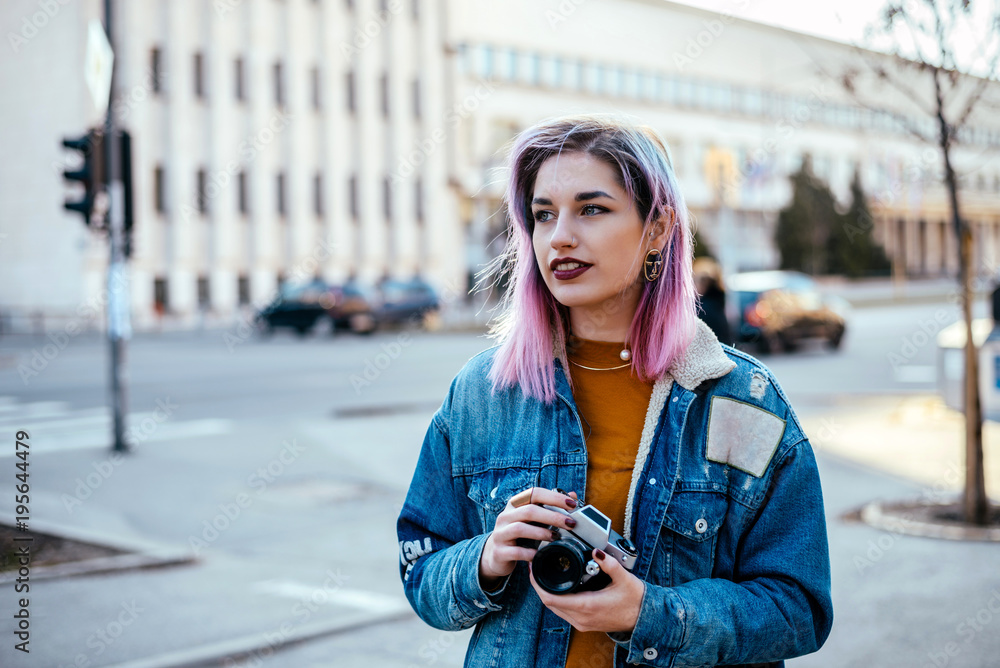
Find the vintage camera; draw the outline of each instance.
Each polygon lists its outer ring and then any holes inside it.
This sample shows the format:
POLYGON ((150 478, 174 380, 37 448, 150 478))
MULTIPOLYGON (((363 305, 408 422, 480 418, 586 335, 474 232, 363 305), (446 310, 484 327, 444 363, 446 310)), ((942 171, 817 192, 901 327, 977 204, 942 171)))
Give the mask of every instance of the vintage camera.
POLYGON ((591 505, 585 505, 571 512, 561 508, 542 504, 544 508, 572 517, 578 524, 571 530, 560 527, 551 527, 560 537, 551 541, 541 541, 532 562, 532 572, 537 583, 545 590, 554 594, 563 594, 598 590, 610 583, 610 578, 591 557, 593 548, 602 549, 609 557, 618 560, 625 568, 632 571, 637 559, 636 547, 630 541, 611 529, 611 519, 591 505))

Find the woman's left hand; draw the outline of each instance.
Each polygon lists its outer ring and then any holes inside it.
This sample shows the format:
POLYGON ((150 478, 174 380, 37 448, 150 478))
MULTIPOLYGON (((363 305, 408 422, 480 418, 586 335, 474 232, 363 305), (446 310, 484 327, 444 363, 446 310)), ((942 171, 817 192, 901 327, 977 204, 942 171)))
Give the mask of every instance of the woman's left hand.
POLYGON ((561 618, 567 621, 578 631, 631 632, 637 621, 646 584, 612 558, 596 548, 591 554, 601 569, 611 577, 611 582, 601 590, 569 594, 554 595, 540 588, 534 578, 529 566, 530 581, 543 604, 561 618))

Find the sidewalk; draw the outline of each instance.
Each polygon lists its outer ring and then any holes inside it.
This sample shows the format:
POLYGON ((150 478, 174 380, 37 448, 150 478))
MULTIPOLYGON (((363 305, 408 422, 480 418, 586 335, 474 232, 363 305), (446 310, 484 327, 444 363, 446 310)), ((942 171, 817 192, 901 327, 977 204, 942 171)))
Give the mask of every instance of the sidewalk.
MULTIPOLYGON (((409 609, 399 587, 394 523, 417 455, 410 444, 420 442, 430 414, 420 411, 402 415, 292 423, 245 421, 231 434, 144 445, 102 480, 80 504, 66 503, 107 458, 108 452, 84 449, 33 455, 31 462, 31 522, 85 531, 115 544, 155 545, 197 558, 187 565, 31 581, 31 655, 13 651, 14 621, 9 613, 0 617, 0 664, 6 667, 259 665, 404 668, 461 665, 469 633, 448 634, 424 626, 409 609)), ((842 520, 844 514, 875 498, 917 497, 926 486, 948 492, 958 489, 954 477, 961 450, 955 415, 929 397, 852 400, 837 410, 803 420, 820 460, 833 558, 836 624, 828 645, 818 654, 791 662, 791 666, 924 666, 944 655, 948 666, 986 666, 1000 654, 1000 618, 988 604, 996 587, 1000 545, 952 542, 899 536, 842 520), (982 631, 960 625, 970 616, 982 631)), ((998 431, 991 425, 986 431, 989 488, 996 497, 1000 486, 998 431)), ((9 580, 0 587, 0 605, 11 611, 16 601, 9 580)), ((13 475, 0 475, 0 498, 12 498, 13 475)), ((13 468, 14 458, 0 455, 0 467, 13 468)))

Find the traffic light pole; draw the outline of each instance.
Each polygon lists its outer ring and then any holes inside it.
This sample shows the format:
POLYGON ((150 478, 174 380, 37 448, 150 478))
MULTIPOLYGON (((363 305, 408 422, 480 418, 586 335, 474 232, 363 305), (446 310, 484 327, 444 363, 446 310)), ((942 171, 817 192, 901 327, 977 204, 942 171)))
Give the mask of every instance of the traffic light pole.
MULTIPOLYGON (((111 397, 113 416, 113 452, 128 452, 129 446, 125 438, 126 398, 126 378, 125 367, 127 351, 126 341, 131 335, 128 276, 125 251, 125 206, 120 140, 114 124, 113 105, 109 104, 105 119, 103 150, 108 173, 108 186, 109 208, 108 220, 110 251, 110 261, 107 286, 108 294, 107 318, 111 368, 111 397)), ((109 43, 114 47, 112 0, 104 0, 105 28, 109 43)), ((116 78, 115 71, 119 68, 112 68, 110 99, 115 100, 116 78)))

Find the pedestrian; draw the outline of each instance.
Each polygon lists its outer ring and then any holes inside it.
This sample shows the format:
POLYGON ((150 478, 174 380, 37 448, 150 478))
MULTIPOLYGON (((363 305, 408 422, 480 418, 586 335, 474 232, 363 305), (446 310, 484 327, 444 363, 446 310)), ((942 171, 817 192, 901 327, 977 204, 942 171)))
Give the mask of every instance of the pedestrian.
POLYGON ((730 345, 734 343, 730 333, 730 329, 726 313, 726 294, 720 265, 709 257, 701 257, 694 260, 693 270, 695 278, 696 290, 699 296, 699 318, 708 325, 719 341, 730 345))
POLYGON ((811 445, 771 372, 754 358, 723 345, 697 317, 692 271, 692 231, 667 148, 652 130, 612 116, 583 116, 551 119, 522 131, 510 145, 506 202, 510 225, 509 244, 502 261, 513 273, 493 334, 499 344, 472 358, 457 375, 428 428, 397 525, 401 577, 407 599, 424 622, 443 630, 474 628, 465 666, 532 667, 782 665, 783 659, 815 651, 824 643, 832 624, 828 546, 820 483, 811 445))

